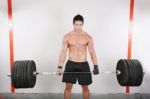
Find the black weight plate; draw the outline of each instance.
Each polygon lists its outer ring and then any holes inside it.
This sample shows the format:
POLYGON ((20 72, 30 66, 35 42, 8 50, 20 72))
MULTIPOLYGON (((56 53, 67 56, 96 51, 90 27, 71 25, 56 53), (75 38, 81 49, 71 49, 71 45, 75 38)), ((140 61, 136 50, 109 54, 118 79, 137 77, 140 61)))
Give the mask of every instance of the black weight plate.
POLYGON ((21 88, 25 88, 25 84, 23 76, 24 76, 23 71, 24 73, 25 62, 23 61, 21 61, 21 66, 20 64, 21 72, 21 88))
POLYGON ((136 60, 132 59, 130 62, 132 65, 132 75, 133 73, 132 82, 132 86, 136 86, 136 82, 137 74, 136 76, 137 69, 136 71, 137 67, 135 63, 134 65, 134 61, 136 60))
POLYGON ((15 61, 15 65, 14 78, 14 83, 15 81, 14 86, 16 88, 18 88, 18 74, 16 73, 18 73, 17 69, 18 71, 18 66, 19 62, 17 61, 15 61))
POLYGON ((127 60, 129 59, 124 59, 125 63, 126 62, 128 69, 128 81, 126 85, 126 86, 130 86, 131 80, 131 72, 130 74, 131 71, 129 67, 130 66, 127 60))
POLYGON ((20 63, 20 61, 15 61, 17 62, 16 67, 15 75, 16 81, 15 79, 16 83, 15 89, 16 87, 16 89, 19 88, 19 76, 18 71, 19 73, 18 68, 18 67, 20 63))
POLYGON ((132 60, 131 62, 133 65, 132 64, 133 68, 134 75, 133 80, 134 81, 133 84, 135 86, 137 86, 136 83, 137 78, 138 74, 138 69, 137 68, 139 67, 135 64, 135 60, 132 60))
POLYGON ((133 60, 133 62, 135 65, 136 70, 135 68, 136 73, 135 84, 135 86, 138 86, 138 84, 137 84, 140 71, 139 68, 140 70, 139 64, 138 66, 137 60, 133 60))
POLYGON ((36 71, 36 66, 34 61, 30 61, 28 64, 27 71, 27 78, 28 80, 27 81, 30 88, 33 88, 35 86, 36 80, 36 75, 32 75, 34 74, 32 73, 36 71))
POLYGON ((136 60, 136 62, 138 65, 139 72, 138 77, 137 86, 140 86, 142 84, 143 78, 143 69, 141 64, 140 61, 136 60))
POLYGON ((16 85, 16 76, 15 78, 16 74, 15 75, 16 71, 16 68, 17 62, 14 62, 11 75, 11 80, 14 87, 15 89, 16 85))
POLYGON ((29 88, 28 84, 27 83, 27 70, 28 62, 30 61, 26 61, 24 62, 23 75, 23 79, 25 86, 25 88, 29 88))
POLYGON ((20 63, 18 67, 19 68, 18 73, 19 71, 19 88, 23 88, 22 73, 22 69, 23 61, 20 61, 20 63))
POLYGON ((120 75, 116 75, 117 77, 118 83, 122 86, 126 86, 128 82, 128 78, 129 74, 127 63, 124 61, 126 60, 120 59, 117 64, 116 70, 118 70, 122 73, 120 75))

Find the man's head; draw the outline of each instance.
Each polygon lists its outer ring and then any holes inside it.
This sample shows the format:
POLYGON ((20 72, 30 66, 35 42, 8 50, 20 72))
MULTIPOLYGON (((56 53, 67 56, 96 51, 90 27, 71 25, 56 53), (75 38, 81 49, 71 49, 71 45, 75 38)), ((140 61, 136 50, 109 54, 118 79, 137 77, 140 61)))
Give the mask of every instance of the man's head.
POLYGON ((77 15, 73 18, 73 23, 74 29, 77 33, 78 32, 82 31, 82 27, 84 23, 84 18, 80 15, 79 14, 77 15))

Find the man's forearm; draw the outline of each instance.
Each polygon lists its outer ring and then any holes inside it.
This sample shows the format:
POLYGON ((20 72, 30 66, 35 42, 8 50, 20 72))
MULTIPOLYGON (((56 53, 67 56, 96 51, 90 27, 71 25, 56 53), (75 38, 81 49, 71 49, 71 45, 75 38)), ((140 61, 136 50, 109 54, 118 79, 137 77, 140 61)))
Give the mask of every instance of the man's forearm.
POLYGON ((63 52, 60 54, 59 60, 59 64, 57 65, 62 66, 63 66, 64 62, 65 62, 66 54, 67 53, 63 52))
POLYGON ((92 53, 91 55, 91 59, 94 65, 97 65, 97 58, 95 53, 92 53))

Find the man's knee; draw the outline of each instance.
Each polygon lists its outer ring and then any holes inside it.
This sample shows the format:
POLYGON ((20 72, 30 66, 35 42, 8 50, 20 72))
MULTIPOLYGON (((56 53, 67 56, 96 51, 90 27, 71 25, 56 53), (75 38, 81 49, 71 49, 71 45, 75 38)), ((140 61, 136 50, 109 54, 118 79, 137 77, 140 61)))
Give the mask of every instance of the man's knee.
POLYGON ((72 89, 73 85, 74 84, 68 83, 66 83, 66 90, 70 91, 72 89))
POLYGON ((88 91, 89 89, 88 90, 88 85, 81 85, 83 91, 88 91))

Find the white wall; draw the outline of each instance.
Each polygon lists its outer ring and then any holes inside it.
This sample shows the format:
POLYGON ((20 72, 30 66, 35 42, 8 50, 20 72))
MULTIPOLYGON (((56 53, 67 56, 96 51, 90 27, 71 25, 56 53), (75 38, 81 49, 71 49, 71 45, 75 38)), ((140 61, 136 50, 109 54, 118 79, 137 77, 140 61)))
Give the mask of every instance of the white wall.
MULTIPOLYGON (((129 0, 92 0, 56 0, 13 0, 13 19, 14 41, 14 52, 15 60, 28 59, 32 59, 36 61, 38 71, 56 71, 58 63, 58 58, 60 51, 63 36, 74 28, 72 26, 72 21, 73 17, 77 14, 81 14, 84 16, 85 20, 84 30, 92 36, 94 40, 95 49, 97 54, 98 59, 98 63, 101 71, 115 71, 117 61, 121 58, 127 58, 127 47, 129 20, 129 0)), ((148 49, 150 49, 147 43, 149 41, 148 36, 149 29, 148 28, 149 21, 148 17, 150 9, 147 4, 150 4, 147 0, 142 1, 140 0, 136 0, 135 12, 134 33, 133 37, 134 42, 133 47, 133 57, 144 61, 144 68, 149 68, 145 66, 148 65, 148 49), (141 22, 145 22, 143 24, 141 27, 141 22), (142 27, 145 27, 144 32, 142 27), (145 3, 147 6, 144 6, 145 3), (147 50, 147 53, 144 51, 147 50)), ((0 28, 0 73, 4 76, 9 70, 9 47, 8 36, 9 38, 7 19, 7 4, 6 0, 0 0, 0 7, 3 11, 0 14, 0 18, 4 19, 4 21, 0 21, 0 28)), ((64 89, 65 84, 61 82, 62 77, 58 77, 54 75, 49 76, 38 76, 36 86, 32 89, 17 89, 16 92, 19 93, 25 92, 40 93, 62 93, 64 89)), ((93 76, 93 83, 90 87, 90 92, 95 93, 118 93, 125 92, 125 87, 121 87, 118 83, 115 75, 101 75, 97 76, 93 76)), ((2 77, 0 80, 0 92, 10 92, 10 79, 6 77, 2 77)), ((131 88, 132 92, 150 92, 150 89, 147 88, 149 80, 148 76, 144 78, 143 86, 136 88, 131 88)), ((82 91, 79 85, 74 85, 72 93, 78 93, 82 91)), ((88 54, 88 60, 92 70, 92 63, 88 54)))
POLYGON ((142 92, 149 93, 150 91, 149 85, 150 83, 150 65, 149 67, 150 63, 150 37, 149 39, 150 35, 150 27, 149 29, 150 23, 150 1, 148 0, 136 0, 135 5, 135 10, 134 23, 133 32, 134 30, 133 37, 133 53, 132 57, 141 60, 143 67, 145 73, 146 71, 146 75, 144 77, 143 84, 138 88, 134 88, 130 91, 135 92, 142 92))
POLYGON ((7 1, 5 0, 0 0, 0 92, 9 92, 10 88, 10 79, 6 76, 9 71, 10 73, 9 55, 9 44, 8 46, 9 42, 8 26, 7 7, 7 1))

